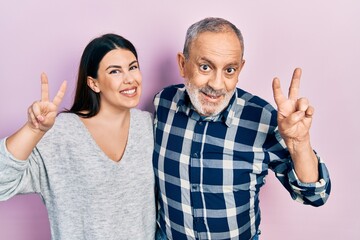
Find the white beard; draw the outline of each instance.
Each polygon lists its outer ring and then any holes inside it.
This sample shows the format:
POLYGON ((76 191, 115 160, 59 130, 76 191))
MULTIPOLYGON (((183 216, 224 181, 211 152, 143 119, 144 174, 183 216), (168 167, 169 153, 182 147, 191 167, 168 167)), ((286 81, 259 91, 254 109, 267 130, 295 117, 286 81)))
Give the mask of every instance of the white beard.
POLYGON ((224 90, 220 91, 213 90, 210 86, 206 85, 205 87, 201 88, 197 88, 192 86, 192 85, 188 80, 185 85, 187 91, 190 98, 191 102, 195 109, 200 115, 207 116, 216 116, 228 106, 229 102, 235 91, 235 88, 232 92, 228 92, 224 90), (201 97, 202 93, 210 94, 216 96, 224 95, 223 100, 219 103, 212 103, 205 101, 201 101, 201 97))

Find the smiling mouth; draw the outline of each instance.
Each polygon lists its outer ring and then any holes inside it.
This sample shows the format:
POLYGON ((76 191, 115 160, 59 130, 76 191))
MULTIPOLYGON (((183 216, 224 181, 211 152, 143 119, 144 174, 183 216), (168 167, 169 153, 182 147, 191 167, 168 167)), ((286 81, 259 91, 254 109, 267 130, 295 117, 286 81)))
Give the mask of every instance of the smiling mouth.
POLYGON ((205 94, 206 96, 212 99, 216 99, 220 97, 218 96, 214 96, 205 94))
POLYGON ((136 88, 132 88, 134 89, 129 89, 121 91, 120 92, 120 93, 128 95, 132 95, 136 93, 136 88))
POLYGON ((213 100, 216 100, 222 97, 221 93, 220 95, 211 95, 204 92, 201 93, 204 95, 204 96, 213 100))

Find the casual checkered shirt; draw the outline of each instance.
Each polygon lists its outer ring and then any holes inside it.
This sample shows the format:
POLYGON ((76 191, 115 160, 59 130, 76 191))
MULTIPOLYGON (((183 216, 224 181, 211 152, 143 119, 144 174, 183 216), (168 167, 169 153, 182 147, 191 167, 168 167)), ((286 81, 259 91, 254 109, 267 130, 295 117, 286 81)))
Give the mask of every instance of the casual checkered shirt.
POLYGON ((319 157, 319 168, 320 180, 316 183, 306 184, 299 181, 294 170, 290 156, 280 135, 277 128, 277 112, 269 103, 238 88, 226 110, 214 118, 200 116, 192 107, 184 85, 175 85, 167 88, 155 96, 155 149, 153 157, 159 205, 158 224, 169 239, 179 240, 186 239, 250 239, 258 232, 260 221, 259 198, 259 192, 269 168, 275 172, 277 177, 294 199, 306 204, 317 206, 324 204, 330 192, 330 181, 327 169, 319 157))

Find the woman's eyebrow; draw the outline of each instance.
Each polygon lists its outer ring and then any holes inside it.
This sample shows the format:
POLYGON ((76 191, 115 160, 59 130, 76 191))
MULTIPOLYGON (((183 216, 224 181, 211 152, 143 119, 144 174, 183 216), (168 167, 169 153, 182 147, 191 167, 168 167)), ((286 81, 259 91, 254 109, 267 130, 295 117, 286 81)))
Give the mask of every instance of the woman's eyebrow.
MULTIPOLYGON (((118 65, 110 65, 105 69, 108 70, 110 68, 117 68, 122 69, 122 67, 118 65)), ((130 66, 134 64, 137 64, 138 62, 139 61, 135 60, 133 61, 128 65, 130 66)))
POLYGON ((121 70, 122 67, 118 65, 111 65, 107 67, 106 70, 108 70, 110 68, 120 68, 121 70))

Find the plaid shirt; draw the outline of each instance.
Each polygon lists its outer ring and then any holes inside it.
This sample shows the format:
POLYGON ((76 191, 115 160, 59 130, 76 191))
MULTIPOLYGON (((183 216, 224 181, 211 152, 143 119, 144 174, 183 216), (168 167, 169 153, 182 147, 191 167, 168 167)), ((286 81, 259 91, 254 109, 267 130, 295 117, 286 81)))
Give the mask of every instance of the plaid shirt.
POLYGON ((264 185, 266 176, 269 168, 274 171, 277 177, 294 199, 306 204, 317 206, 324 204, 330 192, 330 181, 327 169, 319 157, 319 168, 320 180, 316 183, 306 184, 299 181, 294 170, 290 156, 277 128, 277 112, 269 103, 238 88, 226 110, 214 118, 200 116, 193 108, 183 85, 175 85, 167 88, 155 96, 155 148, 153 157, 158 195, 158 224, 169 239, 179 240, 186 239, 250 239, 258 232, 260 221, 259 198, 259 189, 264 185))

